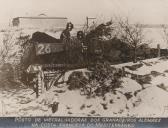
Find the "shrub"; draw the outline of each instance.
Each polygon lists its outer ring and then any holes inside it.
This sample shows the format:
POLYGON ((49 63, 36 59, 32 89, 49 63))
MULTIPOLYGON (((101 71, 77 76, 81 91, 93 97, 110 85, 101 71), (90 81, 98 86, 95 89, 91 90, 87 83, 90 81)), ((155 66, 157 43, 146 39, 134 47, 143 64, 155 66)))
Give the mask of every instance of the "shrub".
POLYGON ((92 71, 92 75, 90 76, 90 80, 88 80, 92 82, 92 87, 93 86, 95 86, 96 87, 94 93, 96 93, 96 95, 104 96, 105 93, 109 92, 114 90, 114 89, 119 87, 121 83, 120 79, 121 77, 121 70, 117 70, 116 68, 109 66, 111 65, 107 62, 101 62, 97 63, 93 68, 92 71), (92 80, 93 81, 95 82, 93 84, 92 80))
POLYGON ((81 94, 86 95, 90 97, 91 96, 103 96, 108 92, 112 91, 116 88, 118 88, 121 84, 121 79, 120 81, 121 75, 121 70, 117 70, 116 68, 109 66, 111 65, 107 62, 100 62, 95 65, 93 66, 95 67, 90 68, 91 73, 90 74, 89 73, 87 78, 81 73, 83 72, 73 72, 70 76, 68 81, 69 87, 70 90, 75 89, 81 89, 81 94))
POLYGON ((74 72, 70 75, 68 79, 67 84, 69 84, 68 90, 69 89, 70 90, 79 89, 86 85, 86 83, 87 79, 84 77, 82 72, 80 71, 76 71, 74 72))

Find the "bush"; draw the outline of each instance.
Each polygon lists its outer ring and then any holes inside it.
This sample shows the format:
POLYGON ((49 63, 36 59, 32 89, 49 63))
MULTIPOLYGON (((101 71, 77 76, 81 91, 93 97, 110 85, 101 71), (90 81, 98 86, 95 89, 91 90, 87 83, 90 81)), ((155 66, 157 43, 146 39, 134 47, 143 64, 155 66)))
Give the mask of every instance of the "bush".
POLYGON ((84 77, 82 72, 80 71, 76 71, 74 72, 70 75, 68 79, 67 84, 69 84, 69 85, 68 89, 71 90, 79 89, 86 85, 86 83, 87 79, 84 77))
POLYGON ((14 73, 12 65, 9 63, 4 63, 0 69, 0 70, 3 75, 1 77, 3 76, 6 80, 11 81, 15 80, 14 79, 14 73))
POLYGON ((87 78, 81 73, 83 72, 73 72, 70 76, 68 81, 69 87, 70 90, 75 89, 81 89, 81 94, 86 95, 90 97, 91 96, 103 96, 108 92, 112 91, 116 88, 120 87, 121 83, 121 79, 120 81, 121 75, 121 70, 117 70, 116 68, 111 67, 109 63, 107 62, 98 62, 94 67, 90 68, 91 73, 89 73, 87 78))
POLYGON ((111 65, 107 62, 100 62, 95 65, 95 66, 92 70, 92 75, 90 76, 90 80, 91 82, 94 81, 93 85, 97 88, 95 89, 94 93, 96 93, 96 95, 104 96, 105 93, 109 92, 114 90, 114 89, 119 87, 121 83, 120 79, 121 77, 121 70, 117 70, 116 68, 109 66, 111 65))

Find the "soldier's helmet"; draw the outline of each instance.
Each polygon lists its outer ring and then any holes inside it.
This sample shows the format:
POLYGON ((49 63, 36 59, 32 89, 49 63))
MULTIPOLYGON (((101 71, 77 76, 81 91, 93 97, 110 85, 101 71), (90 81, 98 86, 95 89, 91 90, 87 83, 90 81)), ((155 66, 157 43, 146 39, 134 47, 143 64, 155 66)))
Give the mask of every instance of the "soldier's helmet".
POLYGON ((71 22, 68 22, 66 26, 66 29, 72 30, 74 26, 71 22))
POLYGON ((84 32, 82 31, 78 31, 77 34, 77 38, 80 40, 84 39, 84 32))

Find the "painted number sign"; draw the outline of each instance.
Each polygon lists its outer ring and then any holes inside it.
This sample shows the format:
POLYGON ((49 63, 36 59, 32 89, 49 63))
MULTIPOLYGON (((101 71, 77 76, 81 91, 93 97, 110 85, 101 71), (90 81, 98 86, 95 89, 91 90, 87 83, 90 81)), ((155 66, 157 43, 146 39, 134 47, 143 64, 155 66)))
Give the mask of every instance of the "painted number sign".
POLYGON ((55 43, 38 43, 38 45, 37 43, 35 47, 36 49, 36 55, 41 55, 46 54, 55 53, 63 51, 63 44, 61 43, 58 44, 58 43, 53 44, 55 43))

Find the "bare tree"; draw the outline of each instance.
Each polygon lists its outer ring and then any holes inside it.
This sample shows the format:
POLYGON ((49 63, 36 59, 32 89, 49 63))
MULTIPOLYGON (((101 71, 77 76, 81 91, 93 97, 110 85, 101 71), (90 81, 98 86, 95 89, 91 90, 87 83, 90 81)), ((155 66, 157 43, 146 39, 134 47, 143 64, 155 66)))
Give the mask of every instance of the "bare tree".
POLYGON ((12 37, 14 36, 9 33, 5 33, 4 36, 3 40, 1 44, 0 51, 0 63, 2 64, 6 62, 9 58, 10 56, 10 52, 11 52, 13 48, 13 46, 12 37))
POLYGON ((120 30, 120 35, 121 33, 120 37, 123 42, 127 43, 129 47, 133 50, 133 61, 136 62, 137 62, 137 49, 141 46, 146 44, 146 42, 144 36, 144 30, 141 24, 130 24, 129 19, 128 21, 128 17, 126 20, 121 20, 121 19, 118 21, 120 30))

